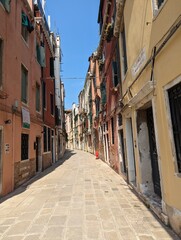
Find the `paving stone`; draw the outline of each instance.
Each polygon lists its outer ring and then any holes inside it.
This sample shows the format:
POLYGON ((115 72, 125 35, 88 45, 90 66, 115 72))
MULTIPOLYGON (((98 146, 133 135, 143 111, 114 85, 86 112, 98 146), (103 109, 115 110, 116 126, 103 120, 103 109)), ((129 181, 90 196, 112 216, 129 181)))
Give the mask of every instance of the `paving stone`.
POLYGON ((161 239, 166 240, 178 240, 169 229, 159 222, 150 211, 130 190, 125 181, 106 164, 104 162, 95 160, 95 156, 91 154, 80 151, 75 151, 76 154, 71 155, 67 150, 66 156, 67 160, 62 165, 58 165, 58 163, 41 173, 42 178, 40 178, 36 181, 32 180, 31 185, 28 185, 25 192, 23 186, 10 195, 10 198, 0 204, 0 240, 58 240, 153 240, 161 239))
POLYGON ((35 235, 30 235, 26 236, 23 240, 39 240, 40 239, 40 235, 34 234, 35 235))
POLYGON ((120 236, 118 235, 116 231, 111 231, 109 232, 104 232, 105 240, 121 240, 120 236))
POLYGON ((70 227, 72 228, 67 228, 66 231, 65 236, 65 240, 84 240, 83 238, 83 234, 82 227, 70 227))
POLYGON ((53 239, 51 240, 58 239, 63 239, 64 228, 62 228, 58 226, 59 227, 55 226, 51 226, 53 227, 48 227, 48 228, 45 232, 42 238, 43 239, 53 239))
POLYGON ((49 225, 57 225, 64 226, 66 224, 67 216, 52 216, 49 221, 48 224, 49 225))
POLYGON ((10 227, 8 231, 6 233, 7 236, 24 234, 27 230, 31 222, 29 221, 22 221, 24 222, 20 222, 16 223, 10 227))
POLYGON ((123 240, 124 238, 124 240, 131 239, 136 239, 136 234, 132 229, 131 227, 121 227, 120 225, 119 230, 120 234, 123 240))

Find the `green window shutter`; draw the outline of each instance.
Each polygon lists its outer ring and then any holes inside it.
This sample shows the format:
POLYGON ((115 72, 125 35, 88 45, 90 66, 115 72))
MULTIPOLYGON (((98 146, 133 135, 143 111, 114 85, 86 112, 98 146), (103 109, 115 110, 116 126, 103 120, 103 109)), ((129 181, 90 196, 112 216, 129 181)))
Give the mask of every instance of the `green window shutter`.
POLYGON ((28 24, 28 18, 26 14, 22 12, 22 25, 26 26, 27 28, 28 24))
POLYGON ((45 52, 45 48, 42 46, 40 46, 40 64, 42 67, 46 67, 46 63, 45 52))
POLYGON ((11 0, 0 0, 0 1, 3 5, 7 12, 10 13, 10 4, 11 0))

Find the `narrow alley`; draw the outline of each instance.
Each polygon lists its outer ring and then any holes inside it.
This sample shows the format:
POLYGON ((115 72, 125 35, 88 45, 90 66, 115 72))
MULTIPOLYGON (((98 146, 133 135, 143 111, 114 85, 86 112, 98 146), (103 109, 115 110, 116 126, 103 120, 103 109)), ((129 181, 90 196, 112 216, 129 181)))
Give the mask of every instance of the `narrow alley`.
POLYGON ((94 155, 79 150, 75 151, 67 150, 61 163, 59 162, 46 170, 27 183, 23 185, 1 200, 0 209, 0 239, 7 240, 38 240, 36 239, 51 240, 57 239, 66 240, 87 240, 91 239, 102 240, 152 240, 159 239, 166 240, 170 239, 179 240, 168 227, 163 226, 144 204, 140 201, 121 177, 105 163, 96 159, 94 155))

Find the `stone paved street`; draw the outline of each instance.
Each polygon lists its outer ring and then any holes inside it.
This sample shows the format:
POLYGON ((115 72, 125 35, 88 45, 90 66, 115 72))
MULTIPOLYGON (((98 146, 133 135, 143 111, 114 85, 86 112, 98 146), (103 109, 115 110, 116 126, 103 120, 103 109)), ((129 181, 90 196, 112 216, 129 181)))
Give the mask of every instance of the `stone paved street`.
POLYGON ((139 199, 132 192, 123 179, 104 163, 100 160, 96 160, 94 156, 88 153, 77 151, 67 151, 64 158, 65 161, 60 165, 59 163, 42 173, 27 184, 22 186, 7 197, 1 201, 0 208, 0 239, 7 240, 35 240, 39 239, 48 240, 53 240, 57 239, 66 240, 89 240, 93 239, 100 240, 152 240, 157 239, 161 240, 178 239, 167 227, 163 226, 139 199))

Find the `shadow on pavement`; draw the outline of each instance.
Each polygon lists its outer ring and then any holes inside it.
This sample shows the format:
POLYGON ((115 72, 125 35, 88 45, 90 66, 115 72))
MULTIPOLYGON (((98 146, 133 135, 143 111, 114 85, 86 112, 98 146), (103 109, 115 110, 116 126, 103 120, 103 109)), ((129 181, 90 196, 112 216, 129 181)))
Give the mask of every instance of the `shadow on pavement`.
POLYGON ((28 186, 40 179, 44 177, 52 172, 58 167, 60 166, 65 162, 70 159, 73 155, 77 154, 77 153, 70 149, 66 149, 64 156, 51 166, 43 171, 38 173, 27 181, 21 185, 16 189, 10 193, 5 196, 1 198, 0 199, 0 204, 9 199, 11 199, 10 198, 22 193, 23 192, 28 188, 28 186))

